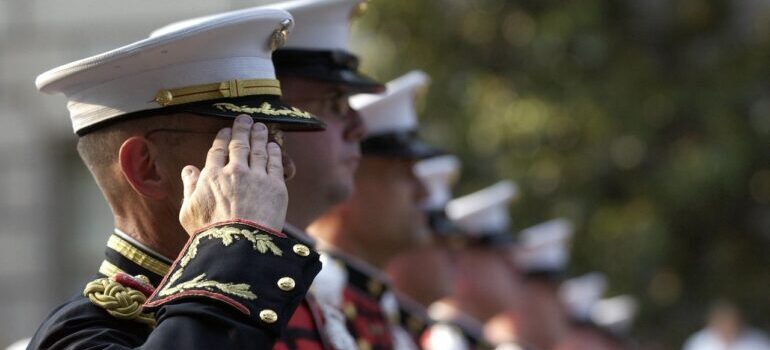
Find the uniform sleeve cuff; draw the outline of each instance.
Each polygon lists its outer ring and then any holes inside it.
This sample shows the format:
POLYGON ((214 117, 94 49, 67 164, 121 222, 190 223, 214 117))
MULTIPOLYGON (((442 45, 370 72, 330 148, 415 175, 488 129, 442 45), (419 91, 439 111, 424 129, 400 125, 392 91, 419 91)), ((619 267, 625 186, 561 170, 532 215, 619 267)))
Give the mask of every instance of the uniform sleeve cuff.
POLYGON ((159 286, 143 306, 149 311, 154 311, 169 303, 214 301, 225 307, 229 307, 252 319, 256 324, 279 331, 288 320, 303 298, 321 266, 318 254, 307 246, 282 233, 263 229, 261 225, 245 220, 235 219, 214 224, 197 232, 190 239, 159 286))

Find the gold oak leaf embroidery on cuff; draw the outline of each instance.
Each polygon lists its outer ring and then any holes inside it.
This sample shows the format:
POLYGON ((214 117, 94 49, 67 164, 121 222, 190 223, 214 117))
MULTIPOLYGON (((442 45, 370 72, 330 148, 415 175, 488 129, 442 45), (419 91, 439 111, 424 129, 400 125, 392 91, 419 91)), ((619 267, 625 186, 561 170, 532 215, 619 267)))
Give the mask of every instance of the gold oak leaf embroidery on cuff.
POLYGON ((205 272, 188 281, 180 283, 172 287, 164 288, 159 294, 162 296, 170 295, 190 289, 202 289, 210 291, 214 291, 214 288, 218 289, 222 292, 243 298, 249 300, 253 300, 258 297, 250 290, 250 285, 245 283, 223 283, 205 279, 205 272))
POLYGON ((158 292, 159 296, 167 296, 191 289, 202 289, 208 291, 213 291, 217 289, 224 293, 240 297, 251 301, 258 297, 251 291, 251 285, 244 283, 226 283, 206 279, 206 274, 202 273, 191 280, 175 284, 183 274, 184 268, 198 255, 198 247, 203 238, 214 239, 219 239, 225 247, 229 246, 236 240, 244 239, 250 242, 254 250, 262 254, 270 253, 277 256, 282 256, 282 251, 272 240, 268 234, 261 234, 256 231, 241 229, 234 227, 227 226, 219 228, 215 227, 198 234, 194 237, 185 254, 180 261, 178 270, 173 273, 165 287, 158 292))

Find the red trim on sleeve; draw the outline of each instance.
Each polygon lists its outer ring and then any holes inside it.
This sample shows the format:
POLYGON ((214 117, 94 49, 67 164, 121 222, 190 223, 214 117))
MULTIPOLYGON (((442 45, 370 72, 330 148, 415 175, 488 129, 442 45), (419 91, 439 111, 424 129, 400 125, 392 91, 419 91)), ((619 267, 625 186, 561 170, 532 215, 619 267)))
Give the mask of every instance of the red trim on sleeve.
POLYGON ((258 230, 282 238, 288 238, 285 234, 279 231, 274 230, 252 221, 244 219, 235 218, 230 220, 222 221, 213 223, 198 230, 194 234, 190 236, 191 238, 202 232, 214 227, 223 226, 229 224, 240 224, 244 225, 249 226, 258 230))
POLYGON ((247 307, 233 299, 221 294, 211 292, 202 290, 187 290, 153 301, 149 301, 145 302, 144 307, 156 307, 181 297, 190 296, 197 296, 210 298, 218 300, 232 306, 245 315, 251 315, 250 311, 247 307))
POLYGON ((162 279, 158 286, 147 299, 143 307, 156 307, 166 302, 177 298, 181 296, 188 296, 192 295, 208 297, 222 301, 234 307, 246 315, 250 315, 250 311, 242 304, 229 297, 219 294, 206 291, 192 290, 182 292, 160 299, 150 302, 162 288, 161 288, 167 281, 170 276, 172 271, 175 271, 181 259, 186 253, 195 236, 200 233, 205 231, 213 227, 222 226, 233 223, 246 225, 272 235, 282 238, 288 238, 285 234, 264 228, 260 225, 251 221, 242 219, 234 219, 226 221, 217 222, 197 231, 189 237, 185 245, 180 251, 170 268, 168 273, 162 279))

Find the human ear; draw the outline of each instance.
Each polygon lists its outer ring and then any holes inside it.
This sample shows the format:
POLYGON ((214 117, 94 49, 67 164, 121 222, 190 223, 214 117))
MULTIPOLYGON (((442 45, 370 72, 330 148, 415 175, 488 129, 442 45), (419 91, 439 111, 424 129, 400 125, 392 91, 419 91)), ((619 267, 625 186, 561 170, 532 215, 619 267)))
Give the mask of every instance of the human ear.
POLYGON ((123 175, 126 180, 136 192, 145 197, 157 200, 163 199, 169 195, 168 186, 165 185, 166 180, 159 168, 157 163, 157 159, 152 152, 153 144, 144 137, 134 136, 123 142, 119 151, 119 164, 123 175))

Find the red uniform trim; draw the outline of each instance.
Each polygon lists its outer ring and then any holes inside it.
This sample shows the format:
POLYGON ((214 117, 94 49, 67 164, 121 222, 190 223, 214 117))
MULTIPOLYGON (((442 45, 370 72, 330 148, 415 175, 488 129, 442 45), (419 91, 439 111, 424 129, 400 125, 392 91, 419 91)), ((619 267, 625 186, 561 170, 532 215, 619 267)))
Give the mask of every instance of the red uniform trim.
POLYGON ((224 221, 216 222, 197 230, 194 234, 191 235, 191 238, 200 233, 209 229, 213 227, 223 226, 229 224, 239 224, 246 225, 272 235, 282 238, 287 238, 287 236, 283 233, 266 227, 250 220, 234 218, 234 219, 224 221))
POLYGON ((122 285, 139 291, 146 297, 148 297, 154 293, 154 287, 138 279, 123 272, 119 272, 113 276, 114 280, 122 285))
MULTIPOLYGON (((167 281, 172 273, 167 273, 163 278, 158 287, 147 299, 143 307, 155 307, 167 302, 183 296, 198 296, 209 297, 223 302, 234 307, 244 314, 249 315, 251 314, 247 307, 231 298, 220 294, 201 290, 191 290, 180 292, 170 296, 153 301, 150 301, 167 281)), ((196 235, 213 227, 223 226, 234 223, 246 225, 263 231, 262 226, 247 220, 239 219, 234 219, 228 221, 218 222, 199 230, 194 234, 190 236, 184 247, 180 251, 172 266, 169 268, 169 272, 174 271, 182 258, 187 252, 190 245, 196 235)), ((283 238, 288 237, 284 234, 270 230, 264 232, 283 238)))
MULTIPOLYGON (((330 350, 334 349, 324 337, 324 333, 322 329, 322 324, 318 317, 317 311, 313 306, 313 300, 305 298, 292 315, 284 329, 281 338, 274 346, 272 350, 330 350)), ((307 296, 311 295, 308 292, 307 296)))
POLYGON ((348 318, 346 322, 348 329, 355 338, 367 340, 375 349, 393 349, 392 330, 388 319, 378 300, 373 299, 371 295, 360 290, 348 284, 343 291, 343 298, 344 302, 353 304, 356 309, 356 316, 353 318, 348 318))
POLYGON ((251 315, 250 311, 247 307, 231 298, 220 294, 202 290, 189 290, 181 292, 150 302, 146 302, 144 306, 154 307, 185 296, 197 296, 206 297, 221 301, 235 308, 242 313, 246 315, 251 315))

